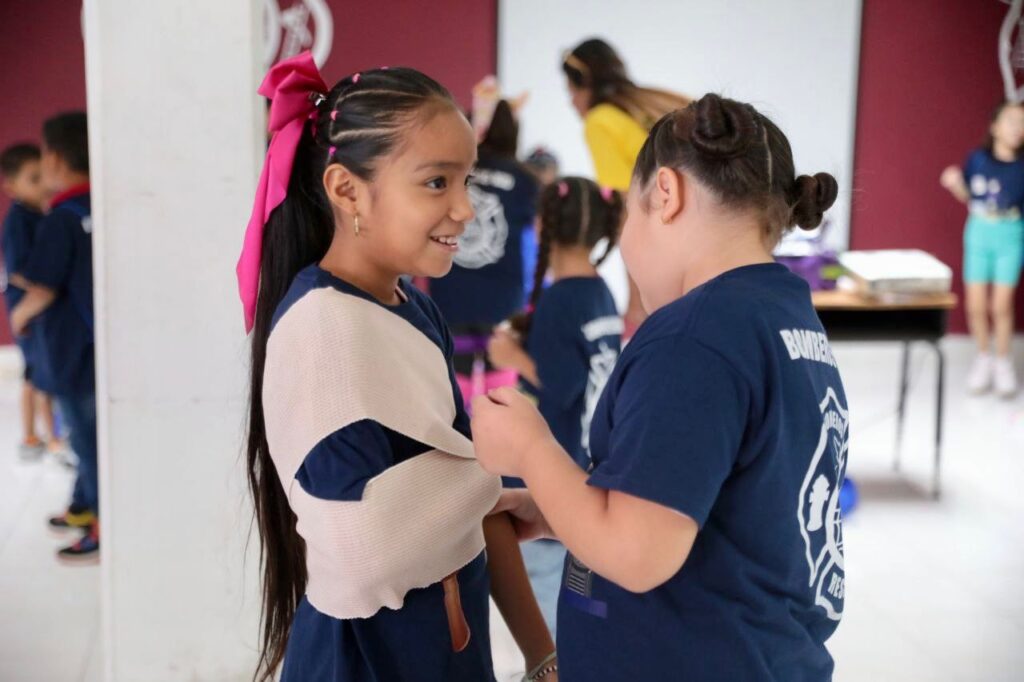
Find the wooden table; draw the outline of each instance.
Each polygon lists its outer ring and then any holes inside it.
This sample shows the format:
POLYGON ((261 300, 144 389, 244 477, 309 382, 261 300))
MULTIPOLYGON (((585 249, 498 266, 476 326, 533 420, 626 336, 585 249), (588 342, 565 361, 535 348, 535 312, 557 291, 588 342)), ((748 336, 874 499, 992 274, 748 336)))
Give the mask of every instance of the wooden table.
POLYGON ((899 342, 903 344, 899 392, 894 470, 899 470, 908 383, 909 356, 912 342, 924 342, 934 349, 937 361, 935 444, 932 494, 937 498, 940 493, 941 453, 943 429, 943 401, 945 358, 939 342, 947 332, 949 311, 957 306, 957 297, 951 293, 904 296, 877 299, 850 292, 834 291, 821 291, 812 293, 812 300, 830 341, 899 342))

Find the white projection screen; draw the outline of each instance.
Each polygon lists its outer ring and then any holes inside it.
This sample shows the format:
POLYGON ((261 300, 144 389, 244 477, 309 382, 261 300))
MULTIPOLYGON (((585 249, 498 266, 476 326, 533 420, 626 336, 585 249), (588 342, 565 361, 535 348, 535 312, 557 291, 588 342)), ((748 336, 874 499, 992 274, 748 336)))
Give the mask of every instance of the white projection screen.
POLYGON ((831 211, 827 243, 841 249, 848 246, 861 7, 859 0, 499 0, 498 67, 502 89, 510 96, 529 90, 530 99, 522 113, 520 149, 524 154, 538 144, 552 149, 560 159, 563 173, 593 176, 593 168, 583 138, 581 121, 570 105, 560 65, 561 53, 587 37, 603 37, 619 51, 636 83, 669 88, 695 97, 711 90, 755 105, 788 135, 794 150, 797 173, 831 172, 839 180, 840 192, 836 206, 831 211))

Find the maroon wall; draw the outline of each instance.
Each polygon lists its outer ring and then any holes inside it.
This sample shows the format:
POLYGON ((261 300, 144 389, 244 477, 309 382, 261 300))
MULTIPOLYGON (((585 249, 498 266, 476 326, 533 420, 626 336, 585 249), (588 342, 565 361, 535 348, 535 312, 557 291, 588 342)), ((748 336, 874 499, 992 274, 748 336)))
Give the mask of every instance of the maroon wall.
MULTIPOLYGON (((1007 5, 993 0, 864 0, 856 135, 851 247, 857 249, 914 247, 929 251, 953 267, 956 292, 962 295, 962 232, 967 210, 939 186, 938 178, 945 165, 960 163, 982 140, 992 111, 1004 95, 997 59, 997 37, 1007 5)), ((951 324, 954 331, 966 331, 962 305, 952 316, 951 324)), ((1018 292, 1018 311, 1024 310, 1024 293, 1018 292)), ((1018 327, 1024 317, 1018 313, 1018 327)))
MULTIPOLYGON (((996 40, 1005 5, 994 0, 899 0, 864 0, 856 138, 851 247, 860 249, 906 247, 925 248, 952 266, 960 293, 961 234, 966 211, 938 186, 938 176, 945 164, 960 162, 981 140, 992 108, 1003 96, 996 55, 996 40)), ((328 0, 334 15, 335 45, 323 71, 329 83, 355 70, 385 65, 413 65, 440 79, 467 106, 470 88, 475 81, 495 69, 497 1, 454 0, 442 3, 425 3, 414 0, 359 2, 328 0)), ((4 95, 0 126, 0 145, 37 137, 41 119, 57 111, 85 106, 84 65, 79 3, 62 0, 34 0, 30 2, 0 2, 0 90, 4 95)), ((0 312, 0 344, 10 341, 7 325, 0 312)), ((953 315, 953 330, 965 330, 962 310, 953 315)), ((7 198, 0 198, 0 211, 7 211, 7 198)))
MULTIPOLYGON (((496 69, 496 0, 450 0, 440 3, 400 0, 366 2, 328 0, 334 19, 334 46, 322 72, 329 84, 356 70, 386 65, 415 66, 443 82, 464 106, 468 107, 471 85, 496 69)), ((84 50, 80 20, 81 4, 70 0, 37 0, 14 2, 0 0, 0 92, 3 96, 0 114, 0 148, 21 140, 38 141, 42 120, 58 111, 85 108, 84 50)), ((11 342, 5 311, 0 304, 0 345, 11 342)), ((8 209, 7 196, 0 196, 0 216, 8 209)), ((282 7, 294 4, 294 0, 281 0, 282 7)))

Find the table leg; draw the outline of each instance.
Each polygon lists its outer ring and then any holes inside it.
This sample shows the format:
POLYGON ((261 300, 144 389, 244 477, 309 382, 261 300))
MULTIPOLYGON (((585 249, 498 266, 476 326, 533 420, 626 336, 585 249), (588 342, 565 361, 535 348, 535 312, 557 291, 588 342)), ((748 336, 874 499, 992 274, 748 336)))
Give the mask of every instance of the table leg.
POLYGON ((903 348, 901 366, 901 374, 898 405, 897 408, 897 427, 895 451, 894 455, 893 470, 898 471, 900 467, 900 463, 906 407, 906 397, 908 386, 908 380, 910 349, 910 341, 904 341, 903 348))
POLYGON ((938 499, 941 491, 940 482, 942 438, 943 434, 944 385, 945 358, 943 350, 939 342, 935 340, 933 344, 937 358, 936 410, 935 423, 935 448, 933 478, 933 498, 938 499))

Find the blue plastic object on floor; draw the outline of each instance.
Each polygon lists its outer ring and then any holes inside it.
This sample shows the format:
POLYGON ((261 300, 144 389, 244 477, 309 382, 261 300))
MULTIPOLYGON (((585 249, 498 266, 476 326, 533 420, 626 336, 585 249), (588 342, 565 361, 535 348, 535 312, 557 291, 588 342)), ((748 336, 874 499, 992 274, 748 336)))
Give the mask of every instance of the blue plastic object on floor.
POLYGON ((848 477, 844 479, 844 483, 840 491, 839 502, 840 509, 843 516, 850 514, 856 507, 859 500, 859 496, 856 485, 852 479, 848 477))

